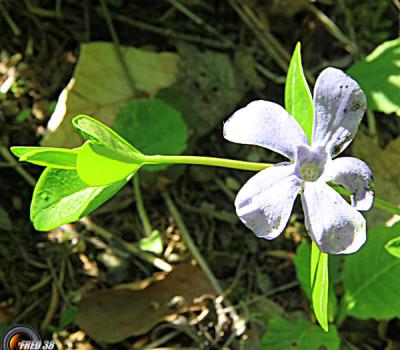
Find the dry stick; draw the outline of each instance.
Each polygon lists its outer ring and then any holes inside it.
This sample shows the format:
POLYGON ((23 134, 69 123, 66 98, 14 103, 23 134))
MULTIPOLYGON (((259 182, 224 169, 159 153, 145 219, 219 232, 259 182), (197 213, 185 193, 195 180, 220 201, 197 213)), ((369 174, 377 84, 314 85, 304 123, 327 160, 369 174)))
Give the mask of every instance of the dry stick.
POLYGON ((143 22, 138 20, 132 19, 122 15, 113 15, 112 18, 127 25, 134 27, 138 29, 146 31, 163 36, 194 43, 203 45, 214 48, 223 49, 228 49, 234 47, 233 43, 229 41, 224 41, 224 42, 190 34, 178 33, 170 29, 166 28, 161 28, 157 26, 143 22))
POLYGON ((261 64, 259 63, 255 63, 254 67, 263 75, 268 79, 272 80, 273 81, 278 84, 285 84, 286 80, 286 78, 285 76, 281 76, 274 73, 261 64))
POLYGON ((239 5, 236 0, 226 0, 229 4, 235 11, 243 21, 254 33, 260 43, 272 58, 285 72, 288 70, 288 66, 290 58, 290 54, 285 50, 269 31, 264 28, 262 28, 259 21, 250 8, 246 6, 246 8, 243 4, 239 5))
POLYGON ((13 318, 13 323, 16 324, 23 319, 28 315, 35 309, 49 298, 45 295, 39 299, 36 300, 31 304, 25 308, 23 312, 21 312, 14 320, 13 318))
POLYGON ((2 3, 0 0, 0 11, 4 18, 7 23, 15 36, 19 36, 21 33, 21 31, 13 19, 8 12, 6 8, 2 3))
POLYGON ((160 258, 156 257, 149 253, 140 250, 135 244, 127 242, 121 239, 116 236, 111 232, 96 224, 92 222, 86 217, 79 221, 84 224, 86 228, 93 231, 108 241, 114 241, 119 244, 125 249, 135 255, 148 262, 163 271, 168 272, 172 271, 172 266, 168 263, 160 258))
POLYGON ((26 171, 20 163, 19 164, 8 150, 7 147, 1 146, 0 147, 0 154, 8 161, 12 164, 13 164, 16 171, 25 179, 27 183, 34 187, 36 184, 36 179, 26 171))
POLYGON ((204 259, 190 235, 180 215, 168 192, 163 192, 162 195, 169 210, 177 225, 180 230, 183 239, 186 245, 193 256, 197 261, 209 280, 215 291, 219 294, 223 294, 223 290, 218 281, 210 269, 207 263, 204 259))
POLYGON ((44 319, 43 320, 41 324, 40 329, 43 331, 47 330, 47 329, 51 322, 57 310, 58 305, 59 301, 59 297, 58 288, 56 282, 52 282, 52 291, 48 309, 44 319))
POLYGON ((335 38, 344 45, 348 45, 356 55, 359 50, 356 44, 342 32, 340 28, 327 16, 313 4, 308 4, 307 8, 308 8, 325 27, 328 32, 335 38))
POLYGON ((134 94, 137 92, 135 83, 128 66, 124 56, 121 49, 119 39, 116 32, 105 0, 100 0, 101 7, 106 21, 107 26, 115 46, 115 48, 119 61, 125 72, 126 77, 131 89, 134 94))
MULTIPOLYGON (((214 289, 220 296, 224 295, 224 291, 203 257, 191 237, 188 230, 185 225, 179 212, 172 200, 168 192, 162 192, 162 195, 168 208, 180 231, 185 244, 192 255, 196 260, 208 279, 214 289)), ((239 317, 235 310, 232 306, 232 304, 225 296, 224 299, 224 304, 231 308, 231 316, 234 322, 234 326, 236 326, 236 322, 239 321, 239 317)))
POLYGON ((198 25, 202 27, 207 31, 212 34, 216 35, 217 37, 222 38, 224 39, 222 35, 218 31, 218 30, 209 24, 205 21, 199 16, 194 13, 187 7, 181 3, 177 0, 166 0, 173 6, 191 20, 198 25))

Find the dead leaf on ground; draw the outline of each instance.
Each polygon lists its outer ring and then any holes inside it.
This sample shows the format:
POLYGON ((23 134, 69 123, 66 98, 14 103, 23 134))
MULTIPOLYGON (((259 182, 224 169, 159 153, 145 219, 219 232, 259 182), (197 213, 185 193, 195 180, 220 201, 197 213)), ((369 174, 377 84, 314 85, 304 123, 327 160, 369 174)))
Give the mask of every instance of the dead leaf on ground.
MULTIPOLYGON (((72 128, 71 119, 78 114, 86 114, 92 116, 108 125, 114 121, 118 110, 124 103, 135 98, 124 70, 119 60, 113 43, 100 42, 82 44, 79 59, 73 77, 67 86, 62 92, 58 100, 56 108, 48 124, 47 134, 41 142, 42 146, 63 147, 77 147, 82 143, 80 137, 72 128)), ((130 72, 138 90, 144 92, 150 96, 154 96, 158 90, 171 86, 176 80, 178 71, 178 56, 170 52, 155 53, 132 47, 121 47, 130 72)))
POLYGON ((117 343, 129 337, 143 334, 149 331, 158 323, 170 316, 178 313, 182 310, 182 306, 187 307, 193 305, 193 300, 201 295, 214 293, 212 287, 204 274, 199 268, 189 264, 182 264, 176 266, 171 273, 165 275, 163 280, 154 283, 142 290, 136 291, 125 289, 116 289, 99 291, 86 296, 78 305, 76 322, 89 336, 98 341, 108 343, 117 343), (176 305, 171 302, 179 295, 180 302, 176 305))
MULTIPOLYGON (((397 206, 400 206, 400 138, 393 139, 384 150, 371 142, 369 137, 360 132, 354 142, 352 152, 353 156, 361 159, 369 165, 372 171, 374 179, 376 191, 376 196, 397 206)), ((386 223, 389 219, 393 225, 395 220, 391 220, 394 215, 375 207, 364 214, 370 227, 386 223)))

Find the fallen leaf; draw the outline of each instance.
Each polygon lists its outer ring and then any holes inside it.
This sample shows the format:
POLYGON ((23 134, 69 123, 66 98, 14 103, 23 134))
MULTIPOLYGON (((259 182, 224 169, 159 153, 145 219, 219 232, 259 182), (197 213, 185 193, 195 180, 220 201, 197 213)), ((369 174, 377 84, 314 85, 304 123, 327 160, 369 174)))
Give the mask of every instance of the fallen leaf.
POLYGON ((116 289, 100 291, 91 294, 82 299, 77 308, 76 323, 91 337, 97 341, 108 343, 114 343, 119 342, 131 336, 138 336, 151 330, 155 325, 164 320, 169 316, 179 313, 185 307, 193 305, 194 299, 205 294, 212 294, 213 290, 205 275, 199 268, 189 264, 182 264, 175 267, 171 273, 159 275, 164 278, 142 290, 136 291, 125 289, 116 289), (179 303, 174 303, 175 298, 179 296, 179 303))
MULTIPOLYGON (((67 147, 75 147, 81 144, 80 136, 73 129, 70 120, 78 114, 86 114, 92 116, 108 125, 112 124, 121 105, 128 101, 138 97, 133 93, 125 72, 116 54, 114 43, 96 42, 82 45, 80 55, 73 77, 59 97, 56 108, 48 124, 47 133, 41 142, 42 146, 67 147)), ((178 69, 178 56, 170 52, 155 53, 132 47, 121 47, 122 51, 137 89, 153 97, 158 90, 172 85, 176 80, 178 69)))
MULTIPOLYGON (((353 156, 361 159, 368 164, 372 171, 374 179, 376 191, 376 196, 397 206, 400 206, 400 138, 396 138, 389 143, 385 149, 382 149, 378 146, 371 143, 369 137, 360 132, 354 142, 352 150, 353 156)), ((374 207, 364 214, 370 227, 380 225, 385 223, 389 220, 393 218, 393 214, 378 208, 374 207)), ((395 219, 390 221, 394 223, 395 219)))
POLYGON ((246 86, 246 79, 243 75, 241 64, 235 63, 227 54, 209 50, 200 50, 195 46, 185 43, 181 43, 176 46, 180 57, 180 69, 178 77, 178 81, 173 87, 161 90, 157 95, 158 98, 169 103, 181 112, 189 128, 192 144, 200 137, 204 136, 229 115, 241 100, 250 87, 246 86))

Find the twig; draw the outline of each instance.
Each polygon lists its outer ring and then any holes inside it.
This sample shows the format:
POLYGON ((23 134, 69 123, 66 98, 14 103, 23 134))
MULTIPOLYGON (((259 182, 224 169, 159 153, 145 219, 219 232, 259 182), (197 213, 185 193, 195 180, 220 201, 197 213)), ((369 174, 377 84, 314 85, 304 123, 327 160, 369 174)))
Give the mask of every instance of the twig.
POLYGON ((246 5, 242 3, 239 3, 235 0, 226 0, 229 4, 235 11, 243 21, 253 32, 260 43, 267 52, 276 63, 286 72, 288 69, 290 55, 267 29, 262 27, 259 20, 251 9, 246 5))
POLYGON ((168 272, 172 271, 172 266, 168 263, 160 258, 156 257, 149 253, 140 250, 135 244, 129 243, 120 238, 116 236, 111 232, 107 230, 102 227, 97 225, 89 220, 89 218, 85 217, 79 221, 88 229, 94 232, 108 241, 113 241, 119 244, 126 250, 144 260, 163 271, 168 272))
POLYGON ((210 25, 206 22, 200 17, 194 13, 187 7, 181 3, 177 0, 166 0, 172 5, 179 11, 195 23, 203 28, 210 33, 215 35, 220 38, 224 37, 219 33, 217 29, 210 25))
POLYGON ((24 309, 16 318, 12 320, 14 324, 20 323, 19 322, 20 320, 25 319, 26 316, 28 315, 35 309, 45 301, 48 297, 49 296, 45 295, 44 296, 38 299, 37 299, 31 304, 24 309))
POLYGON ((180 334, 182 334, 178 331, 173 331, 169 333, 168 333, 160 338, 159 338, 148 344, 142 349, 145 350, 149 350, 153 349, 154 350, 154 348, 166 343, 180 334))
POLYGON ((105 0, 100 0, 101 7, 111 36, 114 43, 116 52, 119 60, 125 72, 125 74, 131 89, 134 94, 137 92, 135 83, 128 66, 120 46, 119 38, 118 37, 113 24, 112 19, 105 0))
POLYGON ((240 318, 236 311, 232 305, 228 298, 224 297, 224 291, 219 282, 216 278, 194 242, 191 237, 188 230, 185 225, 179 212, 172 200, 168 192, 163 192, 162 195, 168 208, 180 231, 185 244, 192 255, 197 261, 200 267, 203 271, 210 282, 214 289, 221 297, 224 302, 224 304, 230 308, 230 314, 232 318, 233 322, 233 327, 239 334, 242 330, 242 323, 240 318))
POLYGON ((138 172, 132 179, 137 210, 143 226, 145 232, 145 236, 149 237, 153 231, 152 226, 148 217, 144 204, 140 189, 140 185, 139 174, 138 172))
POLYGON ((344 45, 347 46, 356 54, 360 51, 359 50, 356 44, 342 32, 340 28, 326 15, 313 4, 308 4, 307 8, 309 9, 324 26, 329 33, 340 42, 344 45))
POLYGON ((122 15, 113 15, 112 18, 127 25, 146 31, 163 36, 172 38, 176 39, 204 45, 209 47, 221 49, 228 49, 234 47, 233 42, 225 40, 221 41, 207 38, 190 34, 182 33, 178 33, 172 30, 167 28, 163 28, 134 19, 132 19, 122 15))
POLYGON ((264 66, 262 64, 256 63, 255 64, 255 68, 263 75, 267 78, 273 81, 278 84, 285 84, 286 78, 285 76, 280 76, 274 73, 269 70, 264 66))
POLYGON ((43 331, 47 330, 48 327, 57 310, 59 299, 58 289, 57 286, 56 282, 52 282, 52 291, 48 309, 44 319, 43 320, 41 324, 40 329, 43 331))
POLYGON ((61 276, 57 277, 55 269, 54 270, 52 262, 49 257, 46 260, 48 268, 49 271, 53 280, 53 284, 55 284, 57 288, 59 293, 62 297, 65 303, 70 304, 70 303, 69 299, 64 290, 62 285, 64 277, 63 277, 65 269, 65 268, 60 269, 60 275, 61 276))
POLYGON ((163 192, 162 195, 169 210, 176 223, 180 230, 183 239, 188 249, 192 255, 197 261, 199 265, 202 269, 206 275, 214 289, 220 296, 224 292, 218 281, 214 275, 192 239, 179 213, 168 192, 163 192))
POLYGON ((36 179, 27 172, 14 158, 10 152, 7 147, 1 146, 0 147, 0 154, 8 161, 12 164, 13 164, 16 171, 25 179, 27 183, 34 187, 36 184, 36 179))
POLYGON ((11 29, 13 33, 15 36, 19 36, 21 33, 21 31, 17 25, 8 12, 4 5, 3 5, 0 0, 0 10, 5 20, 11 29))

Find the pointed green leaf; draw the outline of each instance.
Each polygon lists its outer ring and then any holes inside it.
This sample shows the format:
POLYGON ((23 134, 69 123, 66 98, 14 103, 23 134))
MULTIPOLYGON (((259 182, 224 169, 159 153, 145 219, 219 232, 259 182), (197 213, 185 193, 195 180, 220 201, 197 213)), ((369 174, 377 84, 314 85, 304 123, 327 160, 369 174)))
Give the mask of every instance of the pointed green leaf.
POLYGON ((79 175, 83 182, 90 186, 105 186, 124 179, 129 175, 134 174, 142 165, 144 161, 144 158, 141 154, 137 157, 132 153, 123 152, 95 144, 88 140, 80 149, 77 159, 77 170, 79 175))
POLYGON ((40 147, 34 146, 36 147, 17 146, 12 146, 14 147, 10 147, 10 150, 15 156, 19 158, 28 153, 40 150, 46 149, 50 149, 51 148, 44 147, 40 147))
MULTIPOLYGON (((294 261, 297 278, 305 294, 310 301, 312 300, 312 288, 310 282, 310 272, 311 246, 307 241, 303 241, 298 247, 294 261)), ((341 281, 339 270, 341 257, 337 255, 328 255, 329 265, 329 275, 328 304, 328 318, 329 322, 333 322, 335 318, 337 310, 337 299, 333 287, 341 281)), ((315 271, 314 276, 315 278, 315 271)))
POLYGON ((94 210, 106 201, 125 185, 128 180, 128 178, 108 186, 96 187, 90 187, 83 182, 78 175, 76 170, 72 170, 47 168, 40 177, 34 191, 31 206, 30 216, 35 228, 40 231, 49 231, 67 223, 76 221, 94 210))
POLYGON ((292 57, 290 63, 287 75, 285 87, 285 107, 289 114, 293 116, 299 123, 303 129, 310 143, 312 139, 312 133, 314 114, 313 103, 312 96, 303 71, 301 59, 301 47, 300 43, 297 43, 292 57))
POLYGON ((310 281, 311 289, 313 288, 316 276, 318 265, 321 253, 320 251, 314 242, 312 240, 311 251, 310 270, 310 281))
POLYGON ((89 140, 94 144, 125 152, 141 154, 138 150, 127 141, 119 135, 113 130, 109 127, 97 120, 91 117, 84 115, 79 115, 74 118, 72 122, 73 126, 81 135, 89 140))
POLYGON ((11 150, 14 155, 18 156, 20 161, 24 161, 29 162, 33 164, 55 168, 66 169, 76 169, 76 161, 78 149, 49 148, 39 147, 11 147, 11 150))
POLYGON ((329 285, 328 262, 328 254, 320 252, 316 244, 312 241, 311 256, 311 269, 312 301, 314 312, 319 323, 324 330, 328 332, 328 293, 329 285))

